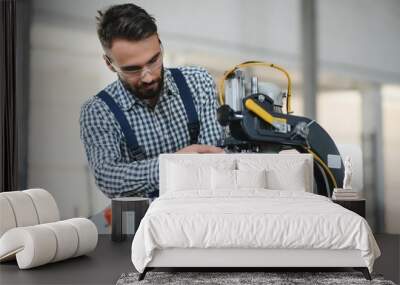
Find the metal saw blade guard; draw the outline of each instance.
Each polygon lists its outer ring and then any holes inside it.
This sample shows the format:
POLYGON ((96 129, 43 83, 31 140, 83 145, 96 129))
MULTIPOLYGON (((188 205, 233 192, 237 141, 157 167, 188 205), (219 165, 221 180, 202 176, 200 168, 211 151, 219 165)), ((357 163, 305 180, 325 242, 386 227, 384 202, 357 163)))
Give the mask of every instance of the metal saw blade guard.
POLYGON ((291 104, 291 80, 288 72, 281 67, 274 64, 256 61, 242 63, 227 71, 224 75, 219 85, 219 96, 220 106, 217 111, 218 122, 225 128, 225 138, 222 146, 229 152, 270 152, 277 153, 283 150, 294 149, 301 153, 309 153, 313 155, 314 161, 314 167, 315 193, 330 197, 334 188, 341 188, 344 175, 344 168, 342 159, 335 143, 328 133, 314 120, 304 117, 292 115, 291 104), (287 78, 287 90, 282 90, 274 84, 258 82, 258 78, 253 76, 250 81, 246 78, 245 74, 241 69, 255 66, 269 67, 282 72, 287 78), (283 106, 286 98, 286 113, 283 112, 283 106))

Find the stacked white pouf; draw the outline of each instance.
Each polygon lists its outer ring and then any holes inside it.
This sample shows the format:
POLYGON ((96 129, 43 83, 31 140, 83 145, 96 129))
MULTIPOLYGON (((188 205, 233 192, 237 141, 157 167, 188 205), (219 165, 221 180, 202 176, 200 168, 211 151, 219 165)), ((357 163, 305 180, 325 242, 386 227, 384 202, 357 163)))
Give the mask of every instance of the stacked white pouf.
POLYGON ((26 269, 82 255, 94 250, 97 244, 98 236, 97 229, 93 222, 85 218, 76 218, 60 221, 59 210, 55 201, 51 194, 43 189, 30 189, 30 190, 7 192, 0 193, 0 262, 10 260, 16 258, 18 265, 20 269, 26 269))

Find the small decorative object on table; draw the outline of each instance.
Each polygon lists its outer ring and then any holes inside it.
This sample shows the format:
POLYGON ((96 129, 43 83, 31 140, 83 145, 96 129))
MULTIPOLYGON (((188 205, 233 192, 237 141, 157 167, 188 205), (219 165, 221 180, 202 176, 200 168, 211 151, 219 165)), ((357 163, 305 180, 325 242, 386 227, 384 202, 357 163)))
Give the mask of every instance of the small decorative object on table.
POLYGON ((365 218, 365 206, 366 200, 361 198, 359 192, 354 190, 351 185, 352 175, 352 166, 351 159, 348 155, 344 161, 345 173, 343 184, 343 188, 334 188, 334 192, 332 195, 332 201, 340 205, 345 208, 350 210, 356 213, 365 218))
POLYGON ((126 237, 126 235, 134 235, 139 226, 141 220, 145 214, 149 206, 150 202, 150 198, 134 197, 122 197, 112 199, 112 241, 123 241, 126 237))
POLYGON ((351 159, 348 155, 344 163, 345 171, 345 173, 343 183, 343 188, 334 188, 334 192, 332 195, 332 199, 343 200, 349 200, 360 199, 359 193, 356 191, 354 191, 351 185, 352 175, 352 166, 351 159))

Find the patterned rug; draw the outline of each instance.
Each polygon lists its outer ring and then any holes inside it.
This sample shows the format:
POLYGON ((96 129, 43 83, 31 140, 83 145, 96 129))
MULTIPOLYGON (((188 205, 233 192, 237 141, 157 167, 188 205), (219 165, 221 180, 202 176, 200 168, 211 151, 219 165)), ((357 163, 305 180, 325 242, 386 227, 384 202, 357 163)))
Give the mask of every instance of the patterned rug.
POLYGON ((363 284, 396 285, 392 281, 386 280, 380 275, 372 275, 373 281, 366 280, 361 272, 151 272, 147 273, 144 280, 138 281, 139 273, 132 273, 122 274, 116 284, 119 285, 131 285, 138 284, 142 285, 149 284, 155 284, 159 285, 168 284, 176 285, 197 284, 230 285, 235 284, 239 285, 252 284, 284 285, 301 284, 326 284, 330 285, 363 284))

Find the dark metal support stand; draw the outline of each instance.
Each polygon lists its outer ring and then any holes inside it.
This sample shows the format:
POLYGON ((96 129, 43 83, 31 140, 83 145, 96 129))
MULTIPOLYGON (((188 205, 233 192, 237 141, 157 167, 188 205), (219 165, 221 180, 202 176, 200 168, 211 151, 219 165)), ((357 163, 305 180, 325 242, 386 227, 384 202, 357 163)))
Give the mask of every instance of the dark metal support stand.
POLYGON ((370 280, 372 280, 371 276, 367 267, 355 267, 354 269, 358 271, 362 272, 365 278, 365 279, 370 280))

